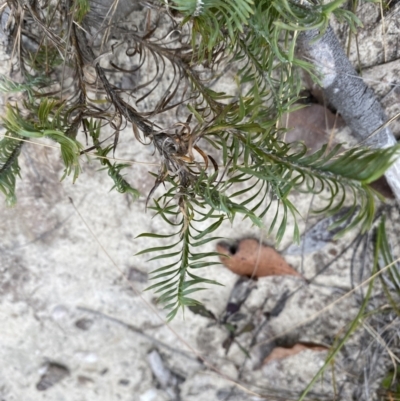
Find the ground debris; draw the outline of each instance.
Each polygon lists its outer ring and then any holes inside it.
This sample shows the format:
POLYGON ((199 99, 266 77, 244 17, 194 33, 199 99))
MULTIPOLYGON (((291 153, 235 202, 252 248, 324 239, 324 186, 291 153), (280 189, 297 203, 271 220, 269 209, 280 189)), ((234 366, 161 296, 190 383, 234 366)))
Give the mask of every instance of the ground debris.
POLYGON ((39 391, 45 391, 47 390, 62 380, 70 374, 69 369, 65 366, 58 363, 50 362, 43 367, 44 372, 43 372, 39 381, 36 385, 36 389, 39 391))
POLYGON ((274 248, 263 244, 255 239, 243 239, 235 244, 230 245, 224 242, 217 243, 217 252, 227 255, 226 257, 221 256, 220 259, 225 266, 233 272, 241 276, 256 277, 260 277, 278 275, 289 275, 301 277, 301 274, 294 270, 274 248))

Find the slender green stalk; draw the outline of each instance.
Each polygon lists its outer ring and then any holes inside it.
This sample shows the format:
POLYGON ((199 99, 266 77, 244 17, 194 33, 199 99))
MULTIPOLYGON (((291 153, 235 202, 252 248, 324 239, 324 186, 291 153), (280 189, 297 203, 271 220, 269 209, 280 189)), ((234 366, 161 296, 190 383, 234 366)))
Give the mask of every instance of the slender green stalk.
POLYGON ((382 243, 382 238, 385 232, 385 224, 384 219, 382 219, 377 230, 377 237, 374 254, 374 259, 372 273, 373 278, 370 280, 366 294, 359 310, 356 316, 345 334, 333 351, 331 351, 324 364, 319 370, 303 392, 298 401, 303 401, 309 392, 323 373, 324 373, 328 366, 334 362, 334 359, 351 336, 361 323, 366 309, 368 305, 372 292, 375 279, 375 274, 378 270, 379 258, 382 251, 381 247, 382 243))

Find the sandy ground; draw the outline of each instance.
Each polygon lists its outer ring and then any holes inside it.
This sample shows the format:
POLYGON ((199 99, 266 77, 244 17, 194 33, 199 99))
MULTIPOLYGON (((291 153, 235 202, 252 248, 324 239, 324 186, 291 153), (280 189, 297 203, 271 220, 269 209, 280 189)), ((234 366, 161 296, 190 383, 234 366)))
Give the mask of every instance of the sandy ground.
MULTIPOLYGON (((237 378, 245 356, 235 344, 226 356, 222 344, 228 333, 223 326, 210 326, 211 321, 187 310, 184 316, 180 314, 168 327, 164 324, 164 312, 154 306, 154 294, 142 291, 148 284, 147 271, 158 266, 134 254, 148 245, 147 240, 134 238, 142 232, 168 233, 167 229, 158 219, 151 219, 151 213, 144 213, 144 200, 130 205, 125 196, 109 191, 110 181, 105 173, 88 164, 84 164, 84 173, 74 186, 69 181, 59 182, 59 162, 53 149, 25 147, 22 157, 23 180, 18 189, 19 203, 14 209, 2 209, 2 225, 1 302, 2 338, 1 390, 4 400, 33 400, 46 399, 73 400, 88 399, 157 400, 170 399, 152 370, 149 358, 151 350, 157 350, 169 368, 180 380, 180 395, 182 400, 223 399, 216 396, 231 389, 230 381, 221 377, 221 373, 233 379, 237 378), (48 363, 65 367, 65 379, 39 392, 48 363), (213 372, 196 359, 200 356, 207 359, 219 372, 213 372), (49 165, 54 165, 53 177, 48 174, 49 165), (69 200, 73 199, 79 215, 69 200)), ((289 277, 261 278, 257 283, 242 312, 249 317, 272 309, 285 291, 304 286, 302 290, 288 301, 283 311, 265 329, 264 338, 284 332, 314 313, 350 288, 346 258, 325 272, 318 285, 305 286, 301 279, 289 277)), ((259 387, 302 389, 323 362, 326 352, 306 351, 282 362, 275 362, 264 368, 253 372, 259 387)), ((312 324, 290 332, 297 340, 329 345, 338 327, 342 327, 356 312, 355 301, 350 299, 331 309, 320 319, 312 320, 312 324)), ((225 287, 211 288, 200 296, 206 307, 219 317, 225 311, 230 293, 237 277, 222 267, 218 266, 203 272, 205 276, 223 283, 225 287)), ((344 245, 336 244, 318 254, 310 255, 305 264, 305 275, 312 276, 316 262, 325 264, 344 245)), ((250 225, 239 222, 232 227, 225 225, 218 234, 233 238, 261 234, 250 225)), ((287 257, 294 267, 299 267, 300 257, 287 257)), ((254 385, 251 368, 245 378, 254 385)), ((246 344, 249 336, 240 339, 246 344)))

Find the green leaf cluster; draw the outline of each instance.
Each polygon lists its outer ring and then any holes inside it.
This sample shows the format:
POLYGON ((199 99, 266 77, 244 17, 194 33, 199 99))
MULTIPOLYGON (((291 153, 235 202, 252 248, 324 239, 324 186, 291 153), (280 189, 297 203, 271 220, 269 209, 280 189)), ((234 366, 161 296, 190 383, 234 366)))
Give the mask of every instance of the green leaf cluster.
POLYGON ((65 134, 66 126, 63 116, 64 105, 56 100, 45 98, 40 100, 39 105, 25 103, 26 109, 30 110, 30 119, 23 115, 16 104, 15 106, 8 105, 6 109, 6 113, 3 119, 6 130, 13 135, 28 138, 48 138, 60 144, 61 154, 65 167, 63 178, 69 175, 73 172, 73 180, 76 180, 80 172, 79 157, 82 146, 79 142, 69 137, 65 134))
POLYGON ((131 186, 125 179, 121 173, 122 169, 129 167, 129 164, 116 163, 112 163, 107 159, 107 155, 114 149, 115 149, 114 145, 110 145, 104 148, 103 149, 99 140, 101 128, 100 127, 100 122, 97 122, 92 119, 88 120, 84 120, 84 126, 87 131, 90 135, 93 140, 94 145, 96 149, 96 155, 101 157, 100 161, 102 165, 106 166, 105 169, 107 169, 109 175, 112 179, 114 181, 114 185, 111 190, 115 188, 118 192, 122 193, 126 193, 130 195, 133 200, 137 200, 140 195, 139 191, 131 186))
POLYGON ((176 234, 166 235, 147 233, 139 235, 139 237, 159 238, 178 237, 178 241, 166 246, 147 248, 136 255, 164 252, 163 254, 152 257, 149 261, 168 258, 171 262, 151 272, 153 279, 159 281, 146 289, 152 290, 158 295, 158 299, 169 312, 167 318, 171 321, 180 309, 186 306, 195 306, 201 304, 190 295, 196 292, 205 289, 204 284, 210 284, 218 285, 218 282, 203 278, 193 273, 198 269, 208 266, 213 266, 219 263, 208 258, 219 255, 215 253, 206 253, 198 252, 197 248, 220 237, 208 236, 220 226, 224 219, 224 215, 216 213, 214 209, 210 208, 205 212, 196 210, 196 206, 202 209, 206 206, 193 198, 191 202, 185 201, 185 196, 181 196, 180 201, 181 206, 175 205, 168 206, 168 199, 174 196, 174 191, 169 191, 162 198, 155 202, 155 206, 151 208, 165 221, 179 229, 176 234), (205 229, 199 229, 198 225, 205 222, 210 223, 205 229), (198 216, 194 217, 196 212, 198 216))
POLYGON ((16 177, 19 176, 20 168, 18 162, 18 157, 20 153, 23 142, 19 141, 20 137, 8 135, 0 140, 0 191, 6 196, 6 202, 8 206, 14 206, 16 202, 15 187, 16 181, 16 177))

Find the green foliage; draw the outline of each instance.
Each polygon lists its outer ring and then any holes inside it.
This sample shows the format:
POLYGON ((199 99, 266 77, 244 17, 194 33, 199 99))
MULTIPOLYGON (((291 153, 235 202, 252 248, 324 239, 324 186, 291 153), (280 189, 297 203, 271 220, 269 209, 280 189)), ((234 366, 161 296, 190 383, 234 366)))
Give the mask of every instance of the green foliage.
MULTIPOLYGON (((254 11, 252 0, 174 0, 172 7, 179 11, 188 18, 195 17, 193 28, 194 32, 198 31, 202 36, 204 47, 208 52, 212 52, 213 47, 223 38, 221 28, 226 28, 232 41, 235 40, 238 34, 244 32, 244 26, 248 24, 248 20, 254 11)), ((195 34, 192 39, 195 40, 195 34)))
MULTIPOLYGON (((34 38, 35 50, 22 48, 17 61, 25 82, 16 83, 3 76, 0 80, 0 90, 11 94, 20 93, 20 100, 10 100, 2 120, 7 133, 0 143, 0 188, 11 205, 15 200, 15 180, 19 172, 17 156, 21 145, 16 139, 51 139, 60 145, 61 156, 65 166, 64 177, 71 174, 76 181, 80 171, 79 157, 91 150, 107 171, 116 190, 137 199, 140 193, 129 184, 122 172, 129 165, 110 160, 118 149, 120 136, 126 135, 125 127, 131 128, 139 146, 150 145, 160 166, 147 201, 157 217, 177 229, 170 245, 151 247, 139 253, 158 253, 151 260, 167 259, 168 263, 153 272, 154 285, 150 287, 169 311, 169 319, 173 318, 181 307, 198 305, 192 294, 215 282, 203 278, 197 273, 198 269, 216 264, 217 253, 203 252, 199 248, 217 238, 215 232, 225 220, 232 222, 239 215, 259 227, 265 227, 281 242, 290 218, 295 220, 293 238, 298 241, 297 211, 292 193, 302 192, 320 196, 326 203, 317 213, 335 213, 346 203, 352 205, 343 221, 353 216, 349 229, 357 225, 366 231, 371 225, 375 210, 376 194, 369 184, 385 172, 398 152, 398 147, 375 151, 359 148, 339 154, 339 146, 332 149, 325 147, 310 155, 302 143, 287 144, 283 140, 283 131, 278 128, 282 115, 298 107, 302 69, 313 74, 312 66, 295 56, 296 40, 299 31, 318 28, 323 33, 332 14, 347 21, 353 29, 360 23, 353 14, 341 8, 342 0, 325 4, 262 0, 173 0, 166 2, 154 1, 154 7, 169 23, 169 33, 165 35, 166 26, 159 28, 158 24, 163 18, 147 19, 145 27, 133 25, 114 30, 120 41, 116 46, 108 41, 109 29, 114 29, 109 14, 97 16, 87 0, 78 0, 40 7, 26 6, 18 1, 13 9, 20 28, 18 34, 34 38), (237 95, 216 91, 211 83, 222 76, 221 67, 231 67, 237 83, 237 95), (98 34, 105 32, 99 48, 87 34, 100 18, 101 22, 98 34), (174 123, 160 126, 165 112, 175 116, 174 123), (134 87, 124 86, 122 75, 134 80, 134 87), (163 187, 165 192, 153 199, 156 189, 163 187), (25 10, 24 20, 19 19, 19 6, 25 10), (82 135, 91 146, 84 150, 82 135), (128 67, 117 63, 128 58, 128 67), (164 85, 160 95, 155 94, 160 85, 164 85)), ((166 236, 149 233, 141 235, 157 240, 166 236)))
MULTIPOLYGON (((179 240, 173 244, 168 246, 149 248, 142 251, 136 255, 164 251, 168 251, 167 253, 153 257, 149 260, 179 258, 176 262, 169 263, 157 269, 152 272, 152 279, 159 279, 161 280, 147 289, 152 290, 159 296, 159 302, 163 303, 169 312, 167 317, 169 321, 174 318, 180 308, 199 305, 200 303, 191 297, 192 293, 205 289, 198 285, 211 284, 220 284, 214 281, 206 279, 196 275, 192 271, 199 268, 212 265, 217 263, 202 261, 206 257, 214 256, 211 254, 205 254, 194 252, 195 248, 209 241, 216 239, 216 237, 207 238, 206 240, 200 240, 204 237, 203 232, 198 232, 194 225, 194 221, 187 223, 184 216, 178 224, 180 227, 179 240), (197 234, 193 234, 196 230, 197 234)), ((173 209, 160 209, 158 211, 164 219, 171 219, 171 217, 179 217, 180 213, 175 206, 173 209)), ((143 234, 139 237, 154 236, 150 234, 143 234)), ((222 222, 223 218, 222 215, 218 223, 222 222)), ((210 232, 210 226, 205 231, 210 232)), ((154 209, 158 209, 157 205, 154 209)))
POLYGON ((76 21, 80 24, 86 15, 90 10, 90 5, 88 0, 75 0, 73 6, 74 8, 76 21))
POLYGON ((29 104, 25 104, 26 108, 31 110, 32 119, 28 119, 22 115, 17 105, 13 107, 9 105, 7 106, 6 113, 3 119, 6 130, 13 135, 29 138, 48 138, 60 144, 61 154, 65 167, 63 178, 73 172, 73 180, 76 180, 80 172, 79 159, 80 152, 82 145, 75 140, 68 137, 64 132, 65 129, 62 116, 62 112, 64 106, 57 101, 43 98, 38 105, 29 104))
MULTIPOLYGON (((377 239, 377 245, 380 249, 381 257, 379 261, 378 268, 380 270, 389 266, 388 270, 385 274, 381 274, 380 276, 381 283, 387 299, 393 311, 400 317, 400 271, 399 264, 394 261, 393 254, 387 237, 386 230, 382 230, 381 235, 377 239)), ((385 225, 385 221, 383 220, 382 224, 385 225)))
POLYGON ((39 74, 44 76, 49 73, 50 70, 62 65, 63 61, 57 48, 52 43, 48 43, 45 45, 43 43, 35 53, 31 53, 27 60, 27 64, 35 71, 39 74))
POLYGON ((400 370, 400 366, 396 366, 394 371, 389 372, 383 380, 381 385, 383 389, 384 389, 388 392, 387 396, 387 400, 395 400, 400 398, 400 376, 399 372, 400 370))
POLYGON ((374 284, 379 267, 379 260, 385 252, 386 232, 385 219, 383 216, 376 230, 376 240, 374 248, 374 260, 371 274, 366 293, 359 310, 353 321, 349 324, 349 328, 344 335, 338 342, 338 344, 331 349, 327 358, 323 366, 319 370, 300 396, 299 401, 303 401, 317 381, 333 361, 350 337, 357 329, 361 325, 364 318, 367 313, 367 308, 373 292, 374 284))
MULTIPOLYGON (((370 276, 367 280, 360 284, 356 288, 369 284, 367 288, 357 315, 349 324, 346 332, 342 337, 337 339, 330 352, 324 364, 311 381, 302 394, 298 401, 303 401, 316 382, 334 362, 335 358, 346 344, 355 331, 364 328, 371 327, 375 317, 380 322, 385 321, 384 326, 379 329, 379 337, 381 341, 377 341, 377 347, 381 347, 383 340, 390 354, 396 355, 396 342, 392 343, 387 338, 398 338, 398 330, 396 317, 399 313, 400 289, 400 278, 398 261, 394 258, 387 235, 387 216, 383 214, 374 228, 372 236, 368 236, 368 241, 373 238, 373 264, 370 276), (387 299, 382 298, 382 286, 387 299), (381 286, 377 282, 379 278, 381 286), (375 306, 378 300, 378 307, 375 306)), ((388 400, 395 399, 400 395, 400 390, 398 366, 395 365, 395 356, 392 360, 394 371, 390 370, 382 380, 380 393, 388 400)), ((377 352, 365 349, 366 353, 370 355, 377 352)), ((369 341, 371 332, 367 330, 369 341)), ((362 342, 359 336, 356 342, 362 342)), ((370 356, 365 359, 370 363, 370 356)))
POLYGON ((16 82, 2 74, 0 74, 0 93, 6 94, 10 94, 23 92, 27 92, 29 99, 32 99, 33 93, 33 88, 44 83, 43 77, 31 77, 31 79, 27 79, 25 83, 20 83, 16 82))
POLYGON ((85 128, 89 133, 93 141, 94 145, 96 149, 96 155, 101 157, 100 161, 105 167, 108 171, 109 176, 111 177, 114 182, 112 189, 116 189, 119 193, 126 193, 130 195, 133 200, 137 200, 140 195, 139 191, 132 187, 124 178, 121 173, 121 170, 129 166, 128 164, 112 163, 107 159, 107 155, 114 149, 114 146, 110 145, 105 148, 102 148, 99 140, 100 136, 100 122, 96 122, 91 119, 89 121, 84 119, 83 123, 85 128))
POLYGON ((18 158, 23 142, 17 140, 19 137, 9 135, 0 140, 0 189, 6 197, 6 201, 9 206, 15 205, 16 201, 15 191, 16 177, 19 176, 20 169, 18 163, 18 158))

